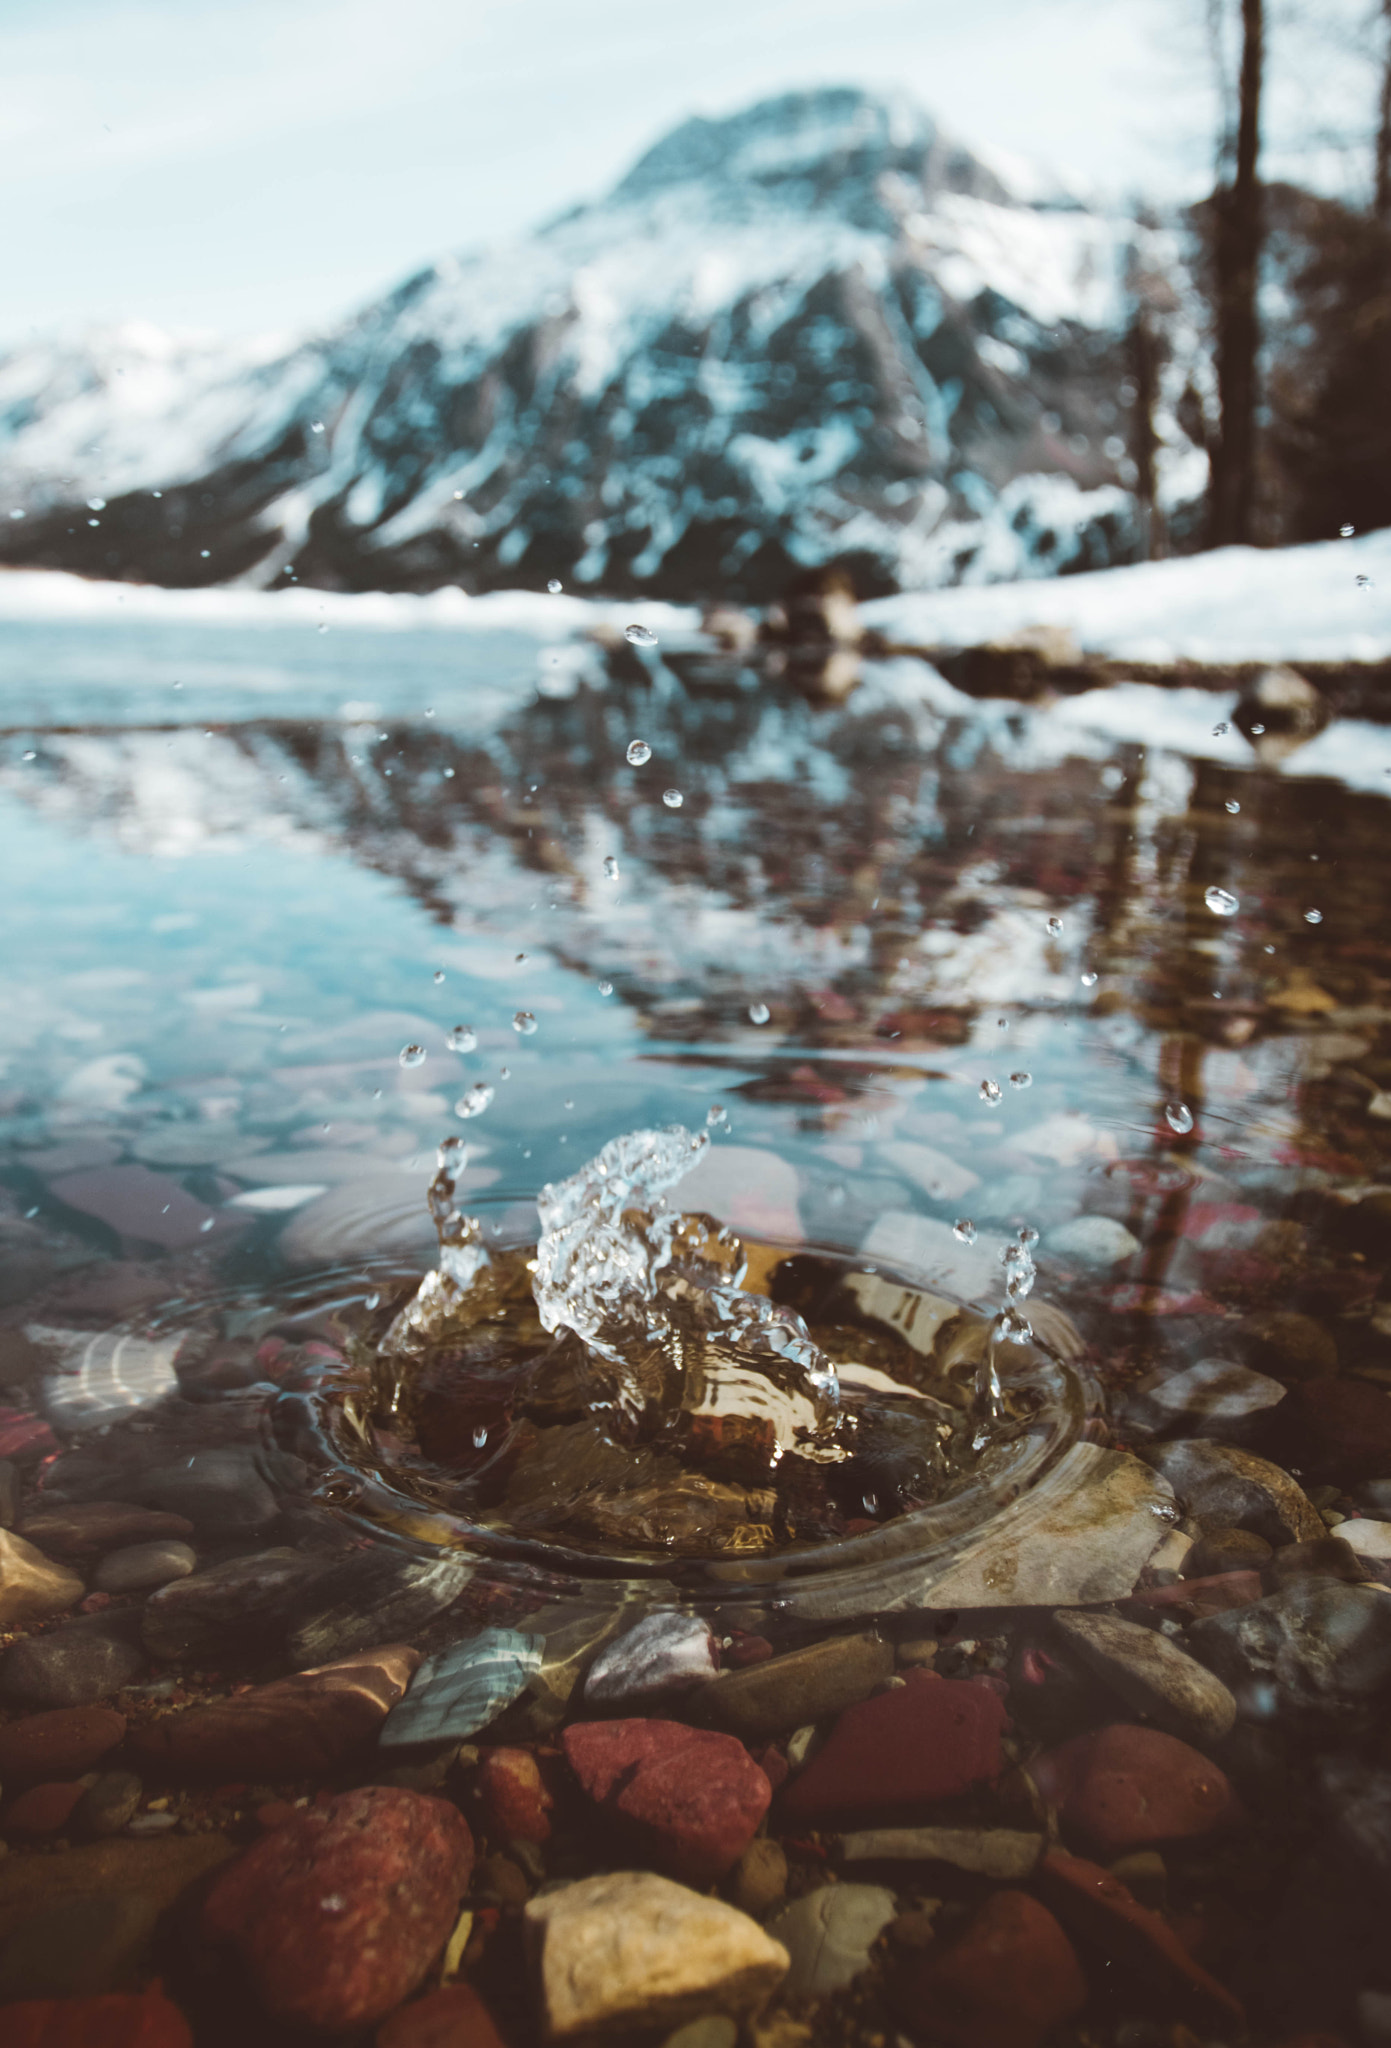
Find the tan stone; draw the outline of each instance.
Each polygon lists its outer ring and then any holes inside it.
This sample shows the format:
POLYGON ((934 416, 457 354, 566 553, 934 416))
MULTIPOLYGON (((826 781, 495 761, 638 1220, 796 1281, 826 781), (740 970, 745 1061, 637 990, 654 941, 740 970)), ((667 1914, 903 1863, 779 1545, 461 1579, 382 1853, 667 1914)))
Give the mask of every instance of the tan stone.
POLYGON ((1022 1882, 1030 1878, 1042 1855, 1046 1839, 1042 1834, 1003 1828, 882 1828, 849 1833, 841 1839, 841 1855, 845 1862, 905 1861, 943 1864, 1000 1882, 1022 1882))
POLYGON ((77 1899, 133 1893, 156 1901, 160 1910, 172 1904, 187 1886, 235 1853, 233 1843, 220 1831, 190 1836, 171 1834, 153 1839, 113 1838, 73 1848, 61 1855, 12 1854, 0 1861, 0 1940, 7 1936, 23 1919, 40 1908, 77 1899))
POLYGON ((84 1582, 78 1575, 53 1561, 12 1531, 0 1530, 0 1628, 11 1629, 48 1618, 72 1608, 86 1592, 84 1582))
POLYGON ((538 1947, 543 2021, 549 2039, 563 2039, 601 2027, 623 2030, 667 2027, 708 2012, 743 2014, 760 2005, 785 1977, 790 1961, 787 1950, 737 1909, 647 1872, 620 1872, 585 1879, 531 1901, 526 1910, 527 1930, 538 1947))
POLYGON ((1064 1641, 1132 1708, 1164 1732, 1195 1743, 1217 1742, 1229 1733, 1236 1719, 1237 1701, 1222 1681, 1160 1633, 1110 1613, 1058 1614, 1055 1624, 1064 1641))

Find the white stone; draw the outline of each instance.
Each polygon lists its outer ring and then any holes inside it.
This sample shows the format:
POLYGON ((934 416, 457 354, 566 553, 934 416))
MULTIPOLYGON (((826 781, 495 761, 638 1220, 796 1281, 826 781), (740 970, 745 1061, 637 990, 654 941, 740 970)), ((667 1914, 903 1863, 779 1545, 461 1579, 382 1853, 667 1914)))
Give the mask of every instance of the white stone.
POLYGON ((1117 1220, 1102 1215, 1082 1215, 1046 1233, 1042 1241, 1045 1253, 1088 1266, 1100 1268, 1117 1264, 1131 1257, 1139 1248, 1139 1242, 1129 1230, 1117 1220))
POLYGON ((986 1302, 997 1308, 1003 1300, 1004 1271, 999 1261, 1000 1244, 984 1241, 963 1245, 949 1224, 908 1211, 886 1210, 877 1218, 863 1242, 862 1253, 883 1266, 938 1287, 968 1302, 986 1302))
POLYGON ((968 1167, 930 1146, 915 1141, 897 1140, 879 1145, 878 1156, 922 1189, 931 1199, 946 1202, 957 1201, 980 1185, 980 1177, 968 1167))
POLYGON ((648 1872, 620 1872, 590 1877, 532 1899, 526 1909, 526 1926, 537 1950, 543 2023, 548 2039, 563 2039, 599 2028, 667 2027, 714 2010, 738 2015, 758 2007, 782 1981, 789 1967, 789 1954, 748 1916, 723 1903, 648 1872))
POLYGON ((669 1206, 685 1212, 703 1212, 753 1236, 795 1243, 804 1235, 798 1210, 798 1179, 795 1167, 765 1149, 719 1143, 711 1145, 668 1197, 669 1206))
POLYGON ((791 1960, 782 1995, 793 1999, 820 1996, 846 1987, 869 1965, 869 1949, 896 1912, 894 1893, 882 1887, 851 1883, 829 1884, 795 1901, 770 1924, 768 1934, 786 1948, 791 1960))
POLYGON ((1348 1542, 1358 1556, 1377 1562, 1391 1562, 1391 1523, 1361 1518, 1345 1520, 1336 1527, 1337 1536, 1348 1542))
POLYGON ((584 1686, 584 1699, 591 1705, 643 1704, 712 1680, 718 1676, 713 1639, 706 1624, 693 1615, 667 1611, 649 1614, 603 1649, 591 1667, 584 1686))

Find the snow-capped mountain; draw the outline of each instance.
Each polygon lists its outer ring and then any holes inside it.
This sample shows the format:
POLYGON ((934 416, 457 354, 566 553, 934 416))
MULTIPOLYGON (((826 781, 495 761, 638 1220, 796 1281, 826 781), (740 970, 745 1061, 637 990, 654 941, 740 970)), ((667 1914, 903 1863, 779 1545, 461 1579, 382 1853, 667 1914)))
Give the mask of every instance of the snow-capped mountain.
MULTIPOLYGON (((726 120, 691 119, 656 145, 608 195, 501 249, 438 262, 327 335, 288 349, 226 350, 125 330, 76 351, 32 346, 0 358, 0 516, 0 560, 183 585, 243 578, 347 588, 540 585, 685 598, 703 594, 769 598, 797 567, 842 560, 868 591, 1094 567, 1134 555, 1136 526, 1123 419, 1134 226, 1045 187, 1015 189, 909 102, 828 88, 769 100, 726 120)), ((1175 422, 1178 389, 1161 392, 1161 488, 1173 499, 1201 490, 1203 463, 1175 422)), ((1176 270, 1179 253, 1152 230, 1144 264, 1176 270)))

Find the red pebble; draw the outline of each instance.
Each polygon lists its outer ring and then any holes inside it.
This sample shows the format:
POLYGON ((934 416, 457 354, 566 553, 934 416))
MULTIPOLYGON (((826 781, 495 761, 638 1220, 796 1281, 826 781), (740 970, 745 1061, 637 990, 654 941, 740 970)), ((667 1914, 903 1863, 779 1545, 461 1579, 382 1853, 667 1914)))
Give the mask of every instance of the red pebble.
POLYGON ((443 1800, 396 1788, 369 1786, 305 1810, 265 1835, 217 1878, 203 1905, 203 1930, 212 1941, 234 1947, 264 2006, 276 2017, 323 2030, 346 2030, 375 2023, 403 2001, 422 1979, 449 1935, 472 1870, 473 1837, 459 1812, 443 1800))
POLYGON ((123 1715, 107 1707, 89 1706, 34 1713, 0 1728, 0 1785, 19 1785, 45 1778, 74 1777, 87 1771, 125 1736, 127 1722, 123 1715))
POLYGON ((766 1661, 773 1656, 773 1646, 766 1638, 736 1630, 732 1635, 728 1648, 723 1651, 723 1660, 732 1667, 740 1668, 766 1661))
POLYGON ((1238 1805, 1225 1774, 1206 1757, 1172 1736, 1133 1724, 1119 1723, 1076 1737, 1038 1758, 1028 1769, 1041 1795, 1057 1806, 1065 1831, 1110 1858, 1137 1847, 1203 1835, 1236 1817, 1238 1805))
POLYGON ((1147 1589, 1132 1595, 1131 1606, 1169 1613, 1186 1620, 1201 1619, 1252 1603, 1264 1596, 1264 1589, 1259 1572, 1251 1570, 1225 1573, 1147 1589))
POLYGON ((0 1459, 17 1459, 50 1454, 61 1448, 48 1423, 34 1413, 0 1406, 0 1459))
POLYGON ((5 2048, 192 2048, 192 2033, 181 2011, 163 1996, 157 1985, 142 1994, 108 1994, 91 1997, 20 2001, 3 2007, 5 2048))
POLYGON ((561 1737, 568 1762, 590 1798, 631 1825, 655 1863, 675 1876, 700 1884, 724 1877, 746 1848, 770 1803, 773 1788, 737 1738, 658 1718, 574 1724, 561 1737))
POLYGON ((63 1828, 83 1794, 84 1788, 81 1784, 52 1782, 37 1784, 21 1794, 10 1805, 4 1819, 4 1831, 10 1835, 35 1838, 57 1834, 63 1828))
POLYGON ((553 1802, 543 1782, 533 1753, 519 1748, 497 1748, 484 1755, 480 1768, 479 1783, 489 1836, 496 1843, 514 1839, 540 1844, 548 1839, 552 1830, 548 1814, 553 1802))
POLYGON ((1081 2010, 1087 1999, 1087 1985, 1071 1943, 1051 1913, 1025 1892, 1007 1889, 991 1895, 955 1940, 935 1944, 915 1958, 899 1984, 896 2003, 908 2025, 956 2048, 1035 2048, 1052 2029, 1081 2010))
POLYGON ((449 1985, 401 2008, 384 2022, 376 2035, 376 2048, 503 2048, 503 2042, 487 2006, 470 1984, 449 1985))
POLYGON ((1245 2032, 1245 2013, 1239 2001, 1193 1959, 1176 1931, 1158 1914, 1141 1905, 1120 1880, 1094 1863, 1054 1850, 1046 1856, 1038 1874, 1038 1885, 1047 1903, 1068 1931, 1099 1948, 1108 1960, 1149 1980, 1165 2006, 1204 2031, 1224 2038, 1245 2032))
POLYGON ((903 1685, 844 1710, 827 1742, 783 1795, 783 1810, 790 1823, 814 1825, 854 1814, 895 1816, 910 1808, 959 1795, 977 1783, 993 1781, 1001 1772, 1001 1734, 1007 1718, 1002 1702, 992 1690, 969 1681, 947 1680, 931 1672, 911 1671, 903 1685))

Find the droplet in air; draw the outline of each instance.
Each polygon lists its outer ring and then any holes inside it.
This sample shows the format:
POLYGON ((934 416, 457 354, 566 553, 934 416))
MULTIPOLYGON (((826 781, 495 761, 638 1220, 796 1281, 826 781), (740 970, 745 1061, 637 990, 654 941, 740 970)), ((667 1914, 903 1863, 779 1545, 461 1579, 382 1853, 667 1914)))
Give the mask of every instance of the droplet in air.
POLYGON ((311 432, 318 434, 322 434, 325 430, 324 422, 320 420, 315 420, 310 423, 311 432))
POLYGON ((632 645, 644 647, 654 646, 659 643, 657 634, 646 626, 635 623, 627 626, 624 630, 624 637, 632 645))
POLYGON ((518 1010, 514 1015, 512 1021, 514 1030, 520 1035, 527 1036, 535 1034, 538 1028, 536 1017, 531 1012, 524 1010, 518 1010))
POLYGON ((1079 978, 1082 986, 1089 988, 1095 986, 1099 978, 1097 972, 1093 970, 1087 970, 1082 973, 1079 978))
POLYGON ((364 1308, 369 1312, 375 1311, 380 1305, 382 1299, 378 1292, 372 1291, 364 1297, 364 1308))
POLYGON ((866 1491, 862 1497, 862 1505, 867 1515, 872 1517, 878 1514, 878 1496, 872 1491, 866 1491))
POLYGON ((605 857, 603 863, 603 871, 606 878, 612 880, 618 879, 620 874, 619 862, 615 856, 611 855, 605 857))
POLYGON ((1257 723, 1250 726, 1250 732, 1251 736, 1262 736, 1266 733, 1266 728, 1264 724, 1257 723))
POLYGON ((93 511, 100 511, 106 508, 106 502, 104 498, 98 497, 92 497, 86 501, 89 509, 93 511))
POLYGON ((444 969, 436 969, 433 975, 433 980, 436 985, 442 985, 446 979, 446 975, 444 969))
POLYGON ((1178 1102, 1171 1102, 1165 1106, 1164 1113, 1165 1121, 1175 1134, 1186 1135, 1194 1129, 1194 1117, 1190 1108, 1185 1104, 1178 1102))
POLYGON ((478 1042, 477 1033, 473 1027, 461 1024, 452 1028, 447 1035, 447 1044, 450 1049, 461 1054, 470 1052, 476 1049, 478 1042))
POLYGON ((37 759, 37 754, 36 750, 31 749, 25 751, 21 757, 24 762, 31 762, 37 759))
POLYGON ((1012 1072, 1009 1077, 1011 1086, 1020 1090, 1027 1088, 1032 1084, 1032 1075, 1027 1071, 1020 1071, 1012 1072))
POLYGON ((979 1088, 979 1094, 981 1099, 992 1106, 998 1104, 1002 1099, 1002 1090, 998 1082, 991 1080, 982 1081, 979 1088))
POLYGON ((1369 589, 1373 586, 1370 577, 1364 574, 1360 574, 1355 577, 1355 584, 1358 589, 1369 589))
POLYGON ((1323 913, 1315 908, 1309 908, 1304 914, 1305 921, 1313 926, 1323 922, 1323 913))
POLYGON ((563 585, 560 579, 556 578, 552 578, 548 580, 547 587, 548 592, 553 595, 560 594, 563 589, 563 585))
POLYGON ((405 1068, 414 1068, 423 1064, 427 1056, 425 1047, 417 1043, 409 1043, 402 1047, 399 1056, 399 1064, 405 1068))
POLYGON ((442 1140, 437 1150, 437 1163, 440 1170, 456 1178, 463 1172, 468 1160, 468 1146, 461 1137, 449 1137, 442 1140))
POLYGON ((480 1081, 472 1085, 455 1103, 455 1114, 464 1119, 471 1118, 485 1112, 494 1100, 495 1090, 492 1084, 480 1081))
POLYGON ((673 809, 680 808, 684 803, 683 793, 679 790, 671 788, 664 791, 662 797, 663 804, 668 808, 673 809))
POLYGON ((515 964, 520 964, 525 963, 528 957, 524 951, 520 951, 514 957, 515 964))
POLYGON ((1223 721, 1214 726, 1212 729, 1213 736, 1218 737, 1226 736, 1231 728, 1227 722, 1223 721))
POLYGON ((1342 524, 1339 529, 1341 537, 1346 538, 1354 537, 1355 527, 1351 524, 1342 524))
POLYGON ((635 766, 645 765, 651 759, 651 748, 646 742, 636 739, 630 742, 626 750, 626 758, 629 764, 635 766))
POLYGON ((481 1423, 476 1425, 472 1433, 472 1441, 475 1448, 481 1449, 486 1445, 488 1438, 488 1429, 486 1425, 481 1423))
POLYGON ((1241 807, 1238 801, 1229 799, 1225 803, 1225 809, 1229 814, 1234 815, 1239 814, 1241 807))
POLYGON ((1032 1326, 1021 1312, 1007 1307, 999 1312, 995 1320, 995 1330, 999 1337, 1008 1342, 1021 1344, 1030 1341, 1033 1335, 1032 1326))
POLYGON ((1047 919, 1045 928, 1049 936, 1056 937, 1061 936, 1064 929, 1063 920, 1056 916, 1052 916, 1047 919))
POLYGON ((711 1106, 707 1113, 705 1121, 708 1128, 717 1128, 726 1124, 728 1120, 727 1110, 722 1105, 716 1104, 711 1106))
POLYGON ((1232 893, 1214 884, 1206 889, 1204 899, 1206 905, 1211 913, 1218 916, 1227 917, 1235 915, 1239 909, 1239 899, 1232 893))
POLYGON ((511 1078, 511 1071, 510 1067, 506 1065, 502 1065, 498 1069, 499 1078, 505 1081, 511 1078))
POLYGON ((771 1013, 769 1008, 764 1002, 756 1002, 748 1007, 748 1015, 751 1022, 758 1026, 766 1025, 770 1020, 771 1013))
POLYGON ((614 984, 610 981, 605 979, 600 981, 597 985, 599 994, 603 997, 608 997, 612 995, 614 991, 614 984))
POLYGON ((975 1244, 977 1237, 977 1229, 973 1221, 969 1219, 958 1219, 953 1226, 955 1237, 965 1245, 975 1244))

